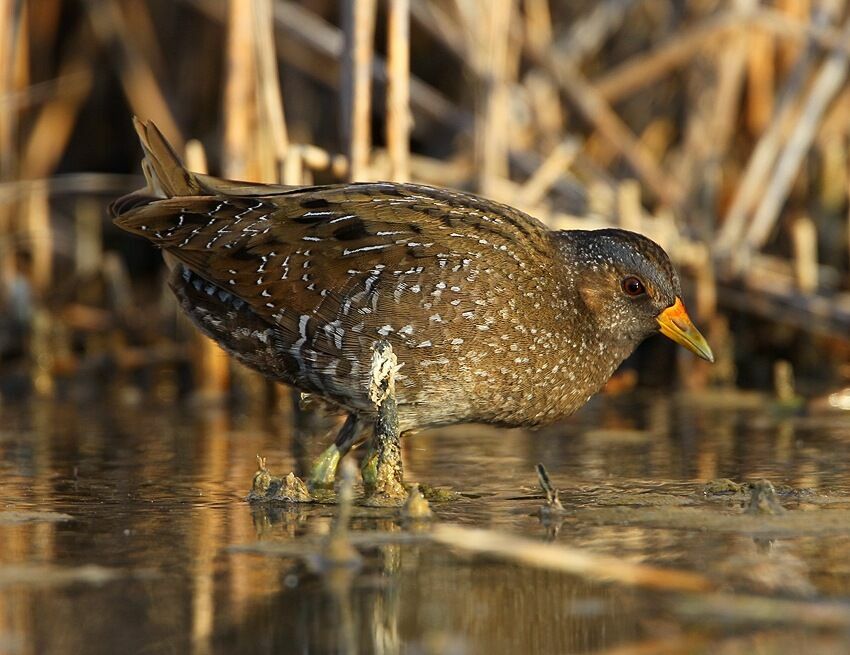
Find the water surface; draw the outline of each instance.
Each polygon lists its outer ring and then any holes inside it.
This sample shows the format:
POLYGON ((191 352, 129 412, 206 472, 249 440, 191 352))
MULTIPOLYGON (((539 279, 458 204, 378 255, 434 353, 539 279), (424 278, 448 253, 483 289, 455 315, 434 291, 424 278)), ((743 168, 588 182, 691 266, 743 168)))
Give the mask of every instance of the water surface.
MULTIPOLYGON (((244 502, 260 452, 276 474, 300 468, 323 444, 298 444, 286 419, 262 414, 190 409, 186 406, 132 407, 105 401, 86 406, 40 403, 0 407, 0 652, 5 653, 562 653, 749 653, 846 652, 850 647, 847 629, 815 629, 802 621, 733 619, 691 608, 675 594, 607 584, 450 549, 424 540, 363 546, 361 569, 324 573, 311 568, 309 556, 331 525, 334 507, 256 508, 244 502), (294 546, 285 556, 250 552, 257 543, 294 546)), ((597 400, 570 421, 537 434, 472 426, 418 435, 405 442, 406 478, 454 488, 462 498, 433 506, 439 519, 586 549, 631 561, 700 572, 731 592, 843 605, 850 599, 850 525, 823 529, 816 517, 850 510, 850 417, 839 414, 794 416, 778 411, 767 402, 653 396, 597 400), (781 499, 790 512, 808 512, 803 528, 764 532, 695 523, 692 516, 740 515, 740 501, 705 498, 701 484, 712 479, 752 480, 765 477, 790 489, 781 499), (567 510, 562 521, 542 522, 536 512, 541 503, 534 470, 536 462, 545 462, 567 510)), ((355 509, 354 534, 402 533, 404 529, 392 510, 355 509)))

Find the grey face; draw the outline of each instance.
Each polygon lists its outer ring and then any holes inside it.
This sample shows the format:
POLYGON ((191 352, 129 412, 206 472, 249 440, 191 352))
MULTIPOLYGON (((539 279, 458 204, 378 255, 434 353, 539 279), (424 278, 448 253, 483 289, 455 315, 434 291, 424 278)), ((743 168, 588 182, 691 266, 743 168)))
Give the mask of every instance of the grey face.
POLYGON ((600 329, 628 340, 640 341, 659 329, 657 318, 665 309, 672 306, 681 295, 679 279, 666 253, 654 242, 638 234, 622 230, 611 229, 607 230, 566 232, 573 242, 572 258, 576 267, 575 287, 600 329))

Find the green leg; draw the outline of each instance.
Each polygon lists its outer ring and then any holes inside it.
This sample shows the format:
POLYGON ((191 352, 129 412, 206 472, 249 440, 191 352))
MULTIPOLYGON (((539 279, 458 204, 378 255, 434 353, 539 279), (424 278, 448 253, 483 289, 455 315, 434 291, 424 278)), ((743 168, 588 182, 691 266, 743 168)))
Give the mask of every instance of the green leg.
POLYGON ((367 448, 362 461, 361 468, 361 474, 363 483, 365 488, 370 491, 375 489, 378 481, 378 451, 375 446, 375 437, 374 435, 368 439, 367 448))
POLYGON ((362 429, 362 423, 354 414, 350 414, 335 440, 335 442, 324 451, 314 463, 309 476, 309 484, 311 488, 332 488, 341 458, 347 454, 359 436, 362 429))
POLYGON ((313 464, 309 477, 309 486, 312 488, 332 488, 335 478, 336 473, 342 454, 335 444, 331 444, 319 457, 313 464))

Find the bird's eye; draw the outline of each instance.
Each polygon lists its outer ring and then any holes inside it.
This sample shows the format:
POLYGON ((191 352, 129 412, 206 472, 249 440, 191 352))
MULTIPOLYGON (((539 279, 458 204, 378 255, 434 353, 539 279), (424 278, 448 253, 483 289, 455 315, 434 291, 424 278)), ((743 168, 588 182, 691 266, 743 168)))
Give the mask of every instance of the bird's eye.
POLYGON ((622 280, 622 288, 625 294, 631 297, 636 297, 646 293, 646 289, 642 281, 638 278, 634 276, 628 276, 622 280))

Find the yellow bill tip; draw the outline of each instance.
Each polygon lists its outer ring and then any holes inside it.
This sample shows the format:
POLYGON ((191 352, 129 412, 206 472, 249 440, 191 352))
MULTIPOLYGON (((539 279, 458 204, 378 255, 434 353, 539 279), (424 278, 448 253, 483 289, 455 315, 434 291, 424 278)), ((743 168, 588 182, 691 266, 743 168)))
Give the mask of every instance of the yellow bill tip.
POLYGON ((678 344, 683 346, 698 356, 710 362, 714 362, 713 352, 703 336, 694 325, 687 313, 682 300, 677 297, 675 303, 660 313, 656 319, 659 325, 660 332, 678 344))

